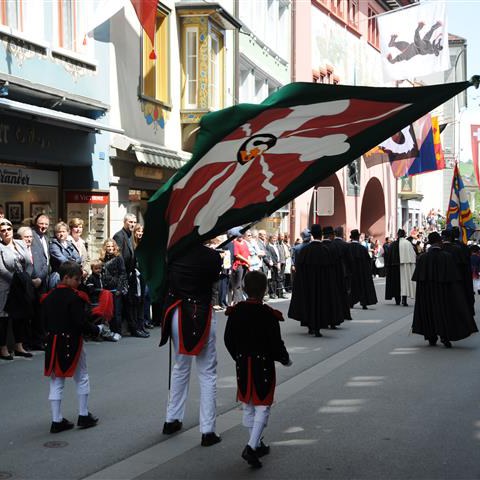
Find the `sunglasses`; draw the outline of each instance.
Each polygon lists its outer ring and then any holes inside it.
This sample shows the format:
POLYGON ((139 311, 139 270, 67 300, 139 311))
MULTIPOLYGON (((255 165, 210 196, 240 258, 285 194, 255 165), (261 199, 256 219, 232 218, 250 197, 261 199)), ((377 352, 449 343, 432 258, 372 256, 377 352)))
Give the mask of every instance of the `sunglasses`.
POLYGON ((12 227, 8 227, 4 229, 2 229, 1 228, 0 233, 4 233, 12 230, 12 227))

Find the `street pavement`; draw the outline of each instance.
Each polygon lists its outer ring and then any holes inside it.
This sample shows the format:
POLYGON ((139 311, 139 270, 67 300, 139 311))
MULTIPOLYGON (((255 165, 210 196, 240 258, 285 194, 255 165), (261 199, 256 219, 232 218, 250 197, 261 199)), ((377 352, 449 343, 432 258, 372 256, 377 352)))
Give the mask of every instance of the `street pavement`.
MULTIPOLYGON (((220 444, 207 448, 201 447, 198 426, 198 384, 193 374, 183 431, 171 436, 163 436, 161 431, 168 392, 168 347, 158 348, 159 330, 154 328, 151 339, 124 338, 118 343, 87 343, 87 353, 92 387, 90 410, 101 418, 99 425, 93 429, 68 431, 57 435, 49 434, 48 380, 42 376, 43 353, 36 354, 32 360, 22 359, 0 363, 2 423, 0 429, 0 478, 51 479, 239 479, 257 477, 268 479, 480 479, 480 467, 477 457, 480 439, 480 378, 479 374, 480 352, 478 334, 455 344, 452 349, 428 346, 421 336, 410 334, 413 306, 403 307, 383 300, 384 279, 375 279, 379 304, 366 311, 356 308, 352 312, 353 321, 345 321, 338 330, 325 330, 322 338, 310 337, 297 322, 287 319, 282 326, 282 334, 294 363, 292 367, 278 366, 276 399, 264 439, 271 445, 271 454, 263 458, 263 469, 253 471, 239 456, 249 437, 241 422, 241 411, 235 400, 235 368, 223 345, 224 315, 218 313, 218 412, 217 431, 224 438, 220 444)), ((65 417, 75 421, 77 413, 74 383, 69 381, 62 410, 65 417)), ((286 313, 289 301, 275 301, 274 306, 286 313)))

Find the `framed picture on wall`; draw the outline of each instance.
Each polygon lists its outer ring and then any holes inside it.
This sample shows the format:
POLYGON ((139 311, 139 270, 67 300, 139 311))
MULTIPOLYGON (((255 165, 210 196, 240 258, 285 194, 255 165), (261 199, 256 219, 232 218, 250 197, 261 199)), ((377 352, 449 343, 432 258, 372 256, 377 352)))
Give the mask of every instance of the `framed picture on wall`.
POLYGON ((33 202, 31 203, 30 204, 30 216, 32 220, 39 214, 44 213, 49 216, 50 208, 50 202, 33 202))
POLYGON ((14 224, 18 224, 22 222, 24 217, 24 207, 23 202, 6 202, 6 211, 5 213, 7 218, 14 224))

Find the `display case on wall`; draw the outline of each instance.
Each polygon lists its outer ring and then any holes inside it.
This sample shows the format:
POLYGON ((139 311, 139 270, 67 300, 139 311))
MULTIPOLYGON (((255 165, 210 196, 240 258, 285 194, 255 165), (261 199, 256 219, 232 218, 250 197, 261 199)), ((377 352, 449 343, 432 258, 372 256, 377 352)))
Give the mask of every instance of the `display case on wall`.
POLYGON ((92 260, 98 259, 103 242, 108 238, 108 215, 109 193, 77 191, 69 191, 65 193, 65 203, 67 211, 67 223, 73 218, 81 218, 84 222, 83 239, 87 242, 89 255, 92 260))

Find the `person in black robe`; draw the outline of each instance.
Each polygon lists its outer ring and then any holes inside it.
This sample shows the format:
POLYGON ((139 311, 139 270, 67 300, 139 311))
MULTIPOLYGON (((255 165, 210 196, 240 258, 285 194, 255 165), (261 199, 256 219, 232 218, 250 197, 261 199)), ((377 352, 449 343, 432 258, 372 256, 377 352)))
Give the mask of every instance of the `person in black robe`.
POLYGON ((441 235, 442 241, 442 248, 450 253, 453 257, 461 278, 466 302, 469 307, 472 315, 475 315, 474 304, 475 303, 473 287, 473 282, 470 263, 470 252, 466 246, 462 242, 462 245, 455 241, 455 234, 453 229, 447 229, 442 231, 441 235))
POLYGON ((341 296, 336 283, 337 267, 340 262, 338 256, 328 246, 321 242, 322 232, 320 225, 314 224, 310 229, 313 240, 300 251, 295 263, 296 267, 291 300, 288 313, 289 317, 299 321, 302 326, 308 327, 309 333, 321 338, 320 329, 336 326, 343 322, 344 312, 341 296))
POLYGON ((360 234, 358 230, 353 229, 350 235, 351 240, 349 247, 352 259, 352 274, 351 279, 350 302, 351 309, 359 301, 364 310, 368 309, 367 305, 373 305, 377 303, 377 298, 373 281, 371 269, 371 260, 367 250, 364 246, 359 243, 360 234))
MULTIPOLYGON (((337 238, 333 227, 328 226, 323 228, 323 241, 329 248, 333 250, 335 255, 337 255, 340 260, 337 266, 337 277, 336 277, 338 289, 341 295, 344 312, 343 318, 347 320, 351 320, 349 296, 347 287, 347 263, 348 261, 346 257, 349 256, 350 251, 347 243, 341 238, 337 238)), ((343 236, 343 229, 340 227, 336 227, 342 229, 342 238, 343 236)), ((350 270, 350 265, 348 271, 350 270)))
MULTIPOLYGON (((386 280, 385 287, 385 299, 388 300, 395 299, 396 305, 400 305, 401 296, 400 269, 400 262, 399 241, 397 237, 397 240, 391 242, 388 248, 384 249, 385 267, 386 280)), ((403 232, 404 237, 405 235, 405 231, 400 229, 399 233, 403 232)))
POLYGON ((440 235, 436 232, 431 232, 428 237, 430 247, 427 252, 420 256, 412 279, 417 283, 416 296, 412 328, 413 333, 423 335, 430 345, 436 345, 439 336, 441 341, 447 348, 451 348, 451 342, 463 339, 478 331, 477 327, 470 309, 465 300, 461 276, 453 258, 452 254, 443 249, 440 235))

